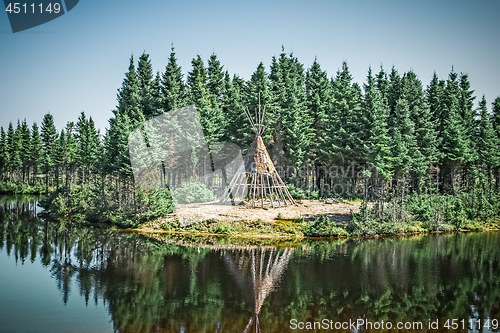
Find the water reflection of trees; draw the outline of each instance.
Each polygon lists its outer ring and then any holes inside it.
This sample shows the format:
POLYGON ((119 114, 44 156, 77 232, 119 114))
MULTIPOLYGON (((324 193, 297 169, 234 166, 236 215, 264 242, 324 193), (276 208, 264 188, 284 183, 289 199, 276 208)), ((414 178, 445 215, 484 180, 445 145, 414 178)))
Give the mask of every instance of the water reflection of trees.
POLYGON ((165 242, 152 241, 138 235, 122 233, 99 227, 78 227, 67 223, 50 221, 33 216, 35 209, 32 204, 0 201, 0 247, 21 262, 38 260, 49 269, 61 293, 63 302, 67 302, 69 293, 79 293, 87 301, 104 299, 117 332, 181 331, 190 332, 240 332, 260 327, 266 332, 283 332, 292 317, 302 321, 327 318, 341 321, 363 317, 375 320, 426 320, 430 318, 466 318, 472 314, 499 318, 500 290, 500 233, 474 233, 360 241, 312 242, 291 249, 283 248, 214 249, 206 246, 187 247, 165 242), (74 285, 78 290, 69 290, 74 285))

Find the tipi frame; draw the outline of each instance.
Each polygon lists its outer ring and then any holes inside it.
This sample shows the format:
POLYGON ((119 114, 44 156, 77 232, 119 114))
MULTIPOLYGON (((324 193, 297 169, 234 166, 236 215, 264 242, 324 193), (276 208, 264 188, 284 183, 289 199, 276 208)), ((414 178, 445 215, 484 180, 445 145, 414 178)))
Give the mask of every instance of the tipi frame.
POLYGON ((269 202, 273 208, 285 206, 297 204, 290 194, 288 189, 277 172, 273 164, 262 139, 262 136, 269 123, 269 119, 264 127, 265 109, 265 105, 261 110, 259 94, 259 105, 255 112, 256 121, 254 123, 248 108, 243 108, 248 119, 256 136, 247 153, 241 165, 226 189, 220 201, 222 203, 230 201, 234 204, 234 199, 240 197, 248 198, 252 200, 252 207, 256 208, 256 202, 260 200, 262 209, 269 202))

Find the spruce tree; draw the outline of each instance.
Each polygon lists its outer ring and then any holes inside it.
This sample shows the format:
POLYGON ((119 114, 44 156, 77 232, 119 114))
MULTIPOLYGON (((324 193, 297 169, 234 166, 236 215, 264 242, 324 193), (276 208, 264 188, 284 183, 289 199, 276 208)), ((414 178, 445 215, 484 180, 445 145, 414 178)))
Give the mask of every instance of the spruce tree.
POLYGON ((55 171, 56 186, 56 190, 59 190, 60 171, 62 167, 63 169, 66 162, 66 157, 67 153, 66 148, 66 136, 63 128, 60 133, 57 139, 54 143, 53 149, 54 153, 53 156, 53 160, 55 171))
POLYGON ((149 119, 156 115, 157 112, 154 97, 154 86, 153 71, 151 61, 148 54, 144 53, 139 57, 137 71, 137 78, 139 90, 140 108, 146 119, 149 119))
POLYGON ((188 73, 187 82, 190 89, 190 103, 195 104, 197 108, 200 108, 202 103, 203 104, 209 105, 208 96, 208 92, 206 87, 207 81, 207 76, 203 61, 200 55, 197 55, 197 57, 192 59, 191 63, 192 65, 192 71, 188 73))
POLYGON ((221 109, 224 90, 224 76, 223 67, 215 54, 212 54, 209 59, 207 65, 207 90, 210 96, 210 107, 215 108, 221 109))
POLYGON ((42 163, 43 149, 43 145, 42 140, 39 133, 39 129, 36 123, 33 123, 31 131, 30 157, 30 164, 32 168, 33 172, 32 171, 33 177, 33 181, 31 182, 36 186, 38 173, 40 169, 39 168, 42 163))
POLYGON ((490 169, 499 165, 499 146, 500 142, 493 127, 493 120, 488 113, 486 100, 484 94, 477 109, 478 121, 477 137, 477 151, 479 155, 479 161, 488 168, 490 169))
POLYGON ((459 79, 460 80, 459 84, 460 90, 459 105, 460 115, 463 120, 466 138, 470 145, 470 155, 468 158, 467 162, 471 162, 477 159, 477 155, 475 147, 474 148, 475 142, 474 138, 477 129, 475 117, 476 113, 473 108, 475 98, 473 90, 470 90, 470 84, 467 74, 461 73, 459 79))
MULTIPOLYGON (((260 62, 256 69, 252 74, 250 79, 246 84, 246 86, 240 88, 240 95, 243 101, 244 107, 248 109, 253 116, 255 110, 259 107, 259 101, 261 106, 266 108, 266 113, 264 121, 266 124, 269 120, 268 128, 262 137, 267 144, 272 139, 272 129, 274 128, 276 119, 276 114, 273 115, 273 107, 270 89, 270 82, 264 66, 262 62, 260 62)), ((241 130, 246 129, 251 131, 249 125, 245 125, 241 130)), ((246 120, 247 124, 248 120, 246 120)))
POLYGON ((389 78, 389 83, 387 93, 387 102, 389 109, 388 127, 393 127, 394 117, 396 105, 403 91, 402 79, 397 70, 393 66, 390 73, 389 78))
POLYGON ((152 117, 155 117, 162 114, 163 112, 163 98, 161 88, 162 90, 161 83, 161 75, 159 71, 156 74, 152 87, 153 111, 152 117))
POLYGON ((319 165, 325 164, 328 160, 328 151, 325 149, 330 143, 327 136, 327 131, 328 115, 332 106, 332 88, 325 71, 322 71, 316 58, 311 67, 306 73, 305 87, 306 97, 306 103, 310 118, 312 119, 312 126, 313 134, 316 139, 312 140, 309 154, 314 164, 319 165))
POLYGON ((399 177, 409 172, 413 166, 416 147, 417 146, 414 133, 415 131, 415 125, 410 116, 409 104, 403 92, 396 104, 393 122, 393 127, 389 129, 392 139, 392 166, 396 177, 399 177))
POLYGON ((306 162, 308 157, 307 155, 312 137, 312 132, 311 127, 312 121, 307 111, 305 89, 304 84, 305 78, 303 66, 291 53, 288 58, 285 53, 281 53, 277 61, 274 57, 270 75, 273 99, 273 114, 275 111, 278 119, 274 137, 276 142, 274 152, 274 157, 278 165, 283 165, 286 160, 288 165, 299 166, 306 162))
POLYGON ((3 128, 4 127, 0 127, 0 179, 3 180, 7 178, 8 176, 8 167, 10 164, 10 155, 8 147, 7 138, 7 136, 3 128))
POLYGON ((122 83, 122 87, 118 91, 117 98, 118 102, 118 106, 114 112, 116 117, 116 113, 126 114, 134 128, 140 124, 141 113, 141 98, 139 88, 139 84, 137 74, 135 68, 133 56, 131 56, 128 70, 122 83))
POLYGON ((18 181, 19 170, 22 166, 21 153, 22 155, 22 138, 20 130, 20 124, 18 120, 17 126, 15 131, 11 122, 9 126, 7 134, 7 138, 8 146, 10 157, 10 170, 16 177, 13 181, 18 181))
POLYGON ((356 84, 352 83, 352 76, 349 71, 347 63, 343 61, 341 70, 337 71, 335 79, 331 81, 332 91, 332 108, 327 111, 327 144, 324 150, 324 154, 333 154, 333 160, 339 161, 343 163, 349 162, 364 163, 364 143, 362 137, 364 129, 360 125, 359 119, 361 116, 361 103, 362 95, 360 87, 356 84))
POLYGON ((201 57, 199 56, 191 61, 193 66, 191 73, 189 71, 188 82, 191 94, 191 102, 196 106, 207 143, 219 142, 224 134, 225 124, 225 120, 221 110, 218 106, 212 107, 212 103, 210 95, 207 88, 207 75, 201 57))
POLYGON ((389 82, 387 74, 382 65, 381 64, 380 70, 376 77, 376 83, 377 89, 381 92, 382 98, 384 102, 388 107, 389 104, 389 95, 388 97, 389 92, 389 88, 390 82, 389 82))
POLYGON ((183 80, 183 75, 181 71, 181 67, 177 65, 177 60, 175 56, 174 48, 172 45, 170 56, 164 73, 162 79, 161 89, 163 97, 163 111, 166 112, 177 109, 186 105, 187 105, 187 93, 185 84, 183 80))
POLYGON ((68 122, 66 126, 66 149, 67 153, 66 162, 66 186, 68 191, 70 191, 71 179, 73 175, 73 171, 79 159, 78 156, 79 151, 78 150, 78 144, 77 139, 74 132, 75 128, 75 124, 72 122, 68 122))
POLYGON ((225 93, 223 107, 224 114, 227 120, 227 124, 223 140, 237 144, 245 153, 254 138, 249 122, 245 115, 241 101, 240 87, 238 85, 236 75, 231 82, 229 73, 226 71, 224 80, 225 88, 225 93))
POLYGON ((22 145, 21 149, 22 171, 23 175, 22 178, 24 184, 29 178, 29 170, 30 162, 29 164, 30 156, 30 138, 31 134, 26 119, 24 119, 21 124, 20 133, 22 145))
POLYGON ((420 81, 412 70, 404 75, 402 83, 404 95, 408 105, 411 120, 415 125, 415 146, 413 152, 413 168, 419 177, 422 177, 426 172, 430 164, 438 162, 438 156, 437 147, 439 143, 436 127, 433 121, 429 105, 426 100, 421 81, 420 81))
POLYGON ((455 179, 459 166, 464 164, 468 160, 469 152, 469 143, 464 126, 462 118, 459 113, 459 105, 458 100, 455 95, 448 95, 448 101, 445 106, 443 112, 446 116, 444 123, 442 136, 443 138, 442 150, 444 155, 443 160, 445 171, 446 183, 451 193, 455 194, 458 189, 456 185, 455 179))
POLYGON ((493 126, 497 134, 497 138, 498 136, 500 139, 500 97, 497 97, 493 103, 492 104, 493 122, 493 126))
POLYGON ((57 138, 57 132, 54 123, 53 116, 49 113, 44 115, 41 125, 41 137, 43 145, 42 163, 41 164, 42 168, 42 172, 45 173, 46 187, 46 193, 49 189, 49 180, 51 173, 52 168, 54 165, 54 143, 57 138))
POLYGON ((389 112, 383 102, 382 96, 380 92, 376 87, 375 78, 374 80, 370 67, 367 77, 367 81, 364 85, 364 94, 362 114, 361 120, 365 135, 363 137, 365 159, 369 165, 373 166, 382 179, 389 179, 391 175, 391 161, 389 139, 387 127, 387 120, 389 112))
POLYGON ((438 137, 442 140, 444 127, 444 122, 446 118, 443 113, 444 109, 444 91, 445 83, 443 80, 439 80, 436 73, 434 71, 433 77, 430 83, 427 88, 426 92, 426 96, 427 102, 429 106, 431 117, 431 121, 435 124, 438 137))

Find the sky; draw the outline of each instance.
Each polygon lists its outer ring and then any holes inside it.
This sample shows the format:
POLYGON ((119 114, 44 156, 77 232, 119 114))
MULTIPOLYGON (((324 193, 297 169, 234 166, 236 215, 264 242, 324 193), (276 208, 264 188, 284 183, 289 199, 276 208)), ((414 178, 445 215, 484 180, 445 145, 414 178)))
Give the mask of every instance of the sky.
POLYGON ((233 1, 82 0, 71 11, 52 21, 25 31, 12 33, 6 11, 0 15, 0 126, 7 127, 9 123, 25 118, 30 125, 34 122, 40 123, 45 113, 51 112, 59 131, 68 121, 76 121, 82 111, 91 116, 103 134, 116 104, 116 94, 125 76, 131 54, 137 59, 143 52, 149 53, 155 71, 164 71, 172 43, 184 74, 191 70, 191 60, 199 54, 206 62, 213 52, 217 55, 225 69, 248 80, 262 60, 268 72, 272 56, 279 56, 283 47, 287 53, 292 52, 307 69, 316 59, 331 78, 346 60, 355 82, 363 83, 370 65, 376 73, 382 64, 387 71, 393 66, 401 73, 413 70, 427 87, 435 70, 440 79, 446 79, 453 65, 456 72, 467 73, 478 100, 485 93, 489 109, 493 100, 500 95, 500 1, 463 1, 459 0, 429 1, 233 1))

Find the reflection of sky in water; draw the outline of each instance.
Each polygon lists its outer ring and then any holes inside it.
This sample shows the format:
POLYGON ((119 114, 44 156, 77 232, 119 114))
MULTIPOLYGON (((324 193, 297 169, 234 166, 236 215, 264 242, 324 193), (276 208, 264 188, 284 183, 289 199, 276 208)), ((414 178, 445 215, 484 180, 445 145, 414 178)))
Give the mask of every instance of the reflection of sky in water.
POLYGON ((90 299, 87 307, 84 298, 78 292, 79 287, 77 282, 74 278, 70 284, 70 292, 66 305, 62 301, 62 291, 57 291, 57 283, 51 276, 50 269, 41 265, 38 257, 33 264, 27 259, 23 265, 20 260, 16 263, 14 256, 8 256, 5 248, 0 250, 0 332, 18 332, 22 333, 33 332, 113 332, 113 325, 101 298, 95 305, 94 300, 90 299))

